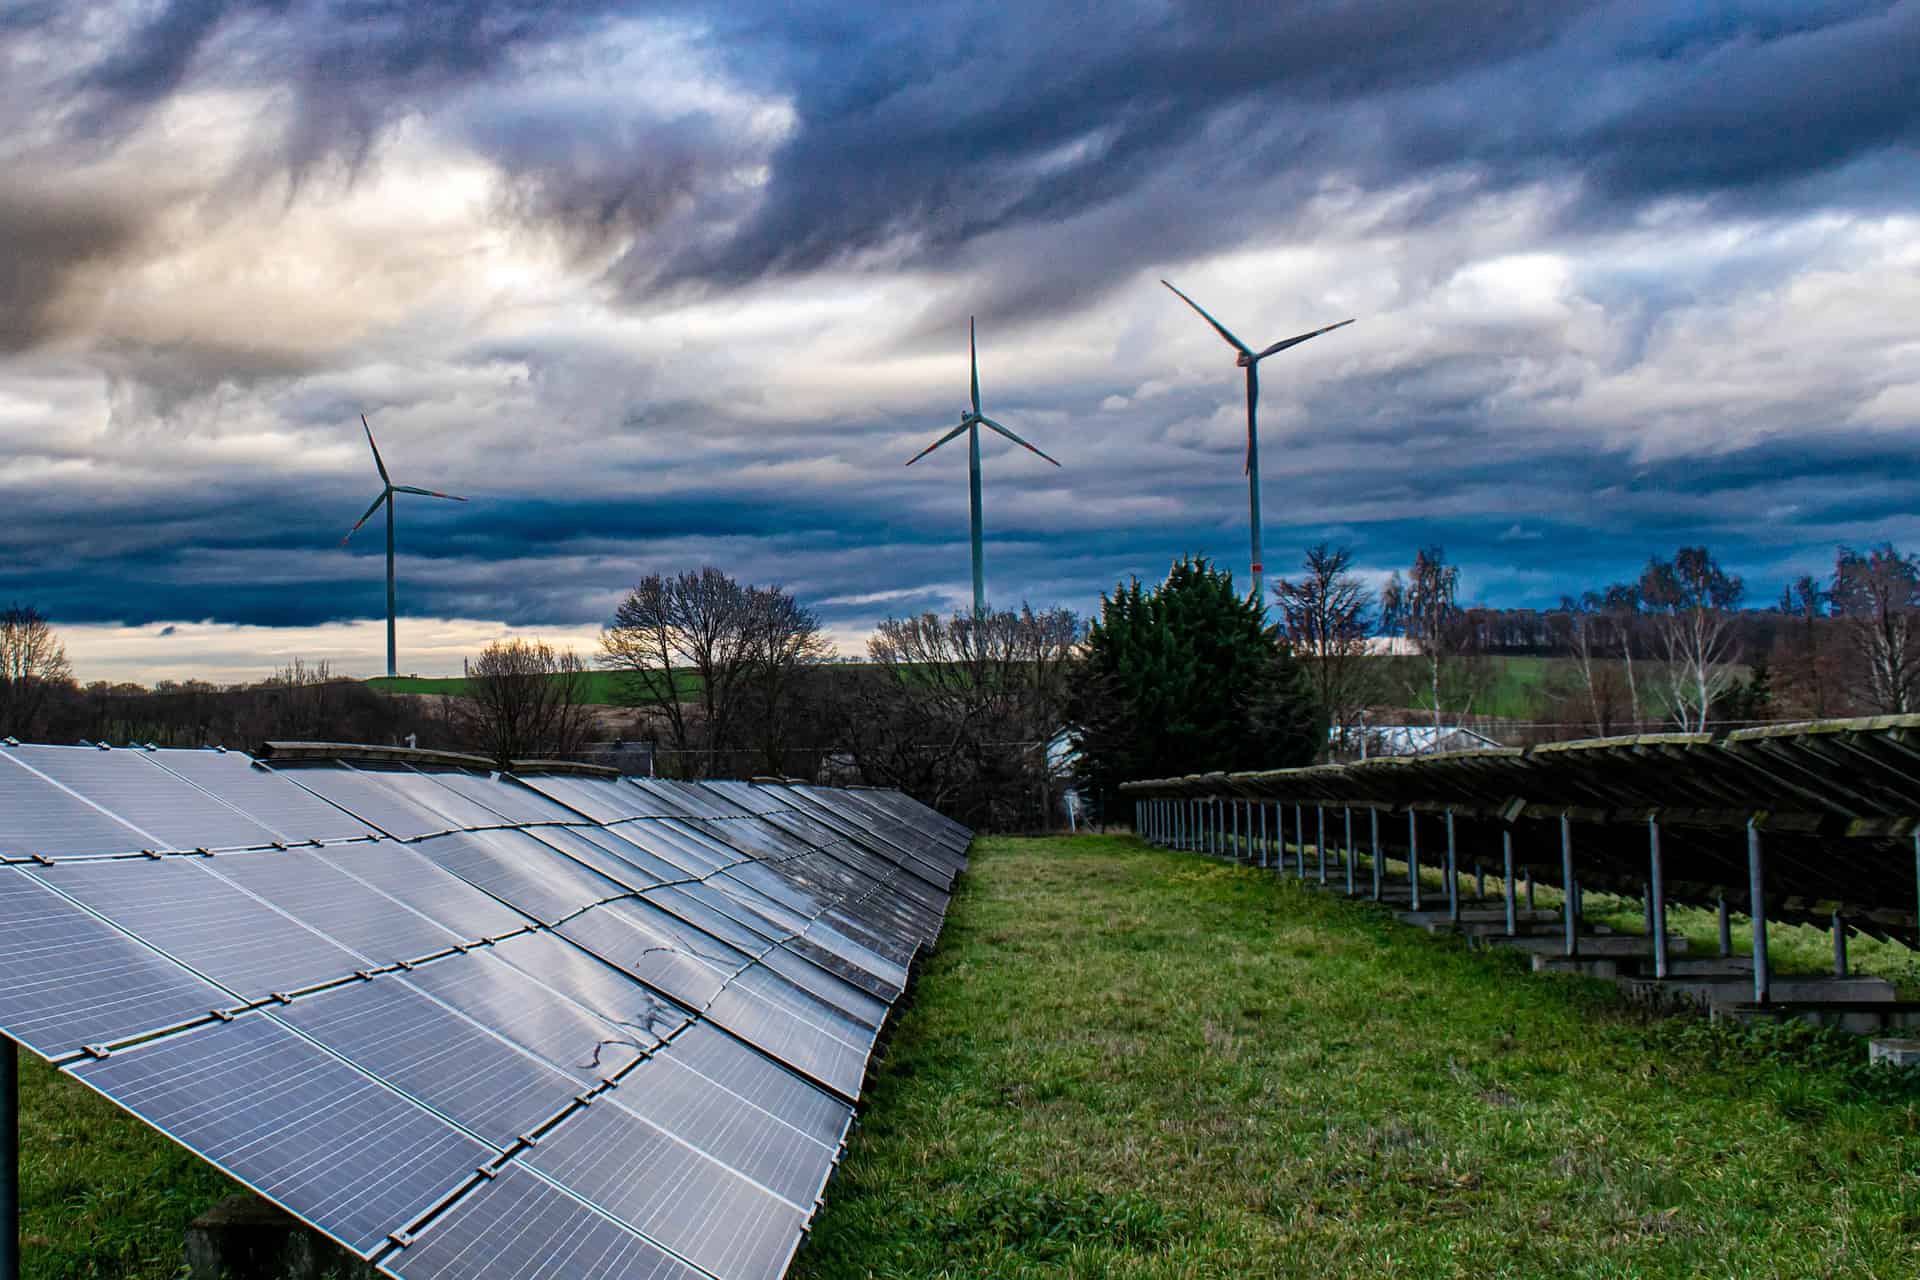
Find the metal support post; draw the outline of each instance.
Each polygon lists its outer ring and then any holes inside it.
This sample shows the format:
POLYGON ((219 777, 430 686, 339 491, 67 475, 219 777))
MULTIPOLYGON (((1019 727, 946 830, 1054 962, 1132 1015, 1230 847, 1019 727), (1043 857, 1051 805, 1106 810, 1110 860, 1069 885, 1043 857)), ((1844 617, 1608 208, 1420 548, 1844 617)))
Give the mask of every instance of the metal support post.
POLYGON ((1418 912, 1421 908, 1417 832, 1417 818, 1416 811, 1410 808, 1408 812, 1408 838, 1409 842, 1408 863, 1408 873, 1410 889, 1410 909, 1418 912))
POLYGON ((18 1046, 13 1039, 0 1034, 0 1280, 18 1280, 20 1273, 19 1120, 18 1113, 18 1046))
POLYGON ((1730 909, 1726 897, 1722 894, 1717 897, 1718 936, 1719 956, 1729 958, 1732 954, 1730 909))
POLYGON ((1303 806, 1295 804, 1295 826, 1296 842, 1295 846, 1297 879, 1304 881, 1306 876, 1305 852, 1306 848, 1303 806))
POLYGON ((1325 811, 1324 806, 1316 805, 1317 829, 1316 844, 1318 867, 1318 883, 1322 886, 1327 885, 1327 863, 1325 811))
POLYGON ((1485 874, 1484 864, 1478 862, 1474 863, 1474 874, 1476 882, 1476 899, 1482 901, 1486 899, 1485 874))
MULTIPOLYGON (((1914 837, 1915 855, 1916 892, 1916 905, 1920 908, 1920 830, 1916 830, 1914 837)), ((1916 913, 1916 944, 1920 946, 1920 912, 1916 913)))
POLYGON ((1456 845, 1455 816, 1452 810, 1448 810, 1445 816, 1447 841, 1446 862, 1447 895, 1449 920, 1457 925, 1460 918, 1456 845))
POLYGON ((1355 870, 1355 852, 1353 839, 1352 806, 1344 806, 1345 846, 1346 893, 1350 898, 1356 895, 1355 870))
POLYGON ((1525 875, 1526 904, 1528 911, 1536 910, 1535 887, 1535 880, 1531 868, 1527 868, 1525 875))
POLYGON ((1766 1004, 1770 996, 1770 977, 1767 952, 1767 928, 1762 841, 1757 822, 1751 817, 1747 823, 1750 894, 1750 911, 1752 930, 1754 986, 1755 1003, 1766 1004))
POLYGON ((1664 890, 1664 873, 1660 829, 1657 819, 1650 817, 1648 822, 1650 871, 1648 887, 1649 917, 1649 931, 1653 946, 1656 979, 1668 978, 1668 952, 1666 926, 1666 908, 1664 890))
POLYGON ((1569 958, 1576 957, 1578 953, 1576 910, 1577 888, 1574 881, 1570 818, 1564 813, 1560 819, 1562 851, 1564 938, 1564 955, 1569 958))
POLYGON ((1833 955, 1834 975, 1843 978, 1848 975, 1848 945, 1846 927, 1839 908, 1835 907, 1832 916, 1833 955))
POLYGON ((1517 922, 1513 849, 1511 827, 1502 830, 1504 878, 1503 877, 1506 933, 1510 937, 1517 935, 1517 922))
POLYGON ((1259 866, 1264 869, 1268 867, 1270 850, 1268 837, 1267 814, 1267 807, 1264 803, 1260 803, 1255 805, 1258 811, 1258 830, 1259 866))
POLYGON ((1372 856, 1372 896, 1375 901, 1381 900, 1383 892, 1382 879, 1382 852, 1380 842, 1378 809, 1370 807, 1372 856))

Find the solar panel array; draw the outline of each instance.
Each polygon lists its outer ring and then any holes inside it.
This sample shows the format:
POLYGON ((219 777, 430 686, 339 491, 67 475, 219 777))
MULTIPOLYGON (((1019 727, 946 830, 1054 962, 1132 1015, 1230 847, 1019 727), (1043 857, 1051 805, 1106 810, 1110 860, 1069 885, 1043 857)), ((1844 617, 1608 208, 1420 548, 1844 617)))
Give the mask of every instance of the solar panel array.
POLYGON ((917 955, 936 939, 970 834, 898 793, 773 784, 678 783, 531 767, 509 775, 388 759, 254 759, 236 752, 4 745, 0 765, 0 1031, 402 1280, 536 1276, 779 1277, 790 1263, 841 1151, 880 1031, 917 955))
MULTIPOLYGON (((1724 734, 1655 734, 1278 770, 1193 775, 1125 783, 1120 790, 1141 804, 1137 821, 1185 829, 1210 817, 1191 808, 1222 801, 1325 808, 1413 815, 1378 825, 1382 849, 1404 858, 1415 835, 1430 857, 1445 842, 1441 822, 1451 815, 1462 858, 1500 864, 1503 837, 1511 836, 1518 866, 1552 884, 1562 879, 1562 818, 1578 828, 1570 839, 1579 884, 1639 895, 1649 876, 1649 823, 1660 826, 1667 900, 1711 907, 1726 901, 1752 906, 1749 841, 1760 841, 1766 858, 1765 899, 1773 918, 1823 925, 1838 916, 1858 931, 1912 943, 1916 924, 1916 857, 1920 852, 1920 716, 1908 715, 1766 726, 1724 734)), ((1355 823, 1363 851, 1371 845, 1372 823, 1355 823)))

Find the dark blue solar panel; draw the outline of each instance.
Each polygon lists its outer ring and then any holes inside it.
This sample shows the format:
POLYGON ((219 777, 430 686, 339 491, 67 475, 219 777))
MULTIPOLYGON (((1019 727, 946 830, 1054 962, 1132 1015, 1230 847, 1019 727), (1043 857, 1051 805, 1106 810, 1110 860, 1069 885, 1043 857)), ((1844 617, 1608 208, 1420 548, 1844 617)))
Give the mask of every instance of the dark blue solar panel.
POLYGON ((809 1081, 760 1052, 708 1025, 694 1024, 675 1038, 660 1054, 714 1082, 765 1111, 774 1114, 823 1145, 836 1146, 843 1140, 851 1115, 850 1108, 809 1081))
POLYGON ((541 1280, 707 1280, 702 1274, 527 1170, 510 1166, 496 1179, 474 1189, 429 1225, 411 1245, 382 1261, 383 1268, 403 1280, 474 1280, 478 1276, 525 1277, 541 1280))
POLYGON ((25 872, 9 868, 0 872, 0 1030, 49 1058, 171 1025, 235 1004, 233 998, 29 879, 25 872))
POLYGON ((525 1160, 534 1168, 712 1274, 732 1280, 777 1280, 797 1247, 805 1214, 735 1171, 690 1148, 625 1109, 603 1100, 573 1115, 548 1134, 525 1160))
POLYGON ((147 846, 173 849, 258 847, 273 844, 278 834, 150 760, 146 751, 20 745, 8 754, 133 826, 158 838, 147 846))
POLYGON ((244 999, 255 999, 346 977, 366 966, 367 962, 207 870, 208 858, 172 857, 84 863, 61 863, 36 874, 90 908, 244 999))
POLYGON ((54 857, 134 852, 164 846, 164 841, 154 833, 139 830, 73 794, 54 785, 13 758, 16 748, 0 747, 0 855, 54 857))
POLYGON ((506 830, 457 833, 423 841, 412 847, 440 867, 538 920, 552 924, 594 903, 630 892, 626 887, 578 864, 526 832, 506 830))
POLYGON ((217 876, 235 883, 377 966, 420 958, 474 937, 463 937, 352 876, 321 857, 317 849, 224 854, 206 863, 217 876))
POLYGON ((469 939, 498 936, 529 926, 530 918, 440 868, 414 851, 417 846, 407 846, 391 841, 321 849, 317 857, 435 920, 450 932, 469 939))
POLYGON ((232 1175, 364 1256, 442 1197, 492 1154, 488 1148, 261 1014, 249 1014, 72 1067, 73 1075, 232 1175))
POLYGON ((242 810, 287 841, 333 841, 360 838, 373 833, 369 825, 238 752, 164 749, 149 753, 149 759, 242 810))
POLYGON ((543 1063, 392 975, 382 976, 297 1000, 274 1015, 368 1072, 501 1148, 558 1114, 581 1088, 576 1078, 543 1063))

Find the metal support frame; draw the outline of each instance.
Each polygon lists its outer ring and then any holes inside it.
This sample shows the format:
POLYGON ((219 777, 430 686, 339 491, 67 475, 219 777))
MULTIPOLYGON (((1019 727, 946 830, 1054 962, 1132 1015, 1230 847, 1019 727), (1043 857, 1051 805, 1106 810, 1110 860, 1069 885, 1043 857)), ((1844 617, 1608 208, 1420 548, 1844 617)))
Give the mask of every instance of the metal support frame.
POLYGON ((1732 951, 1730 907, 1723 892, 1716 899, 1718 934, 1718 950, 1721 957, 1731 957, 1732 951))
POLYGON ((1408 838, 1409 842, 1408 863, 1408 874, 1410 889, 1410 909, 1415 912, 1421 909, 1417 832, 1417 812, 1410 808, 1408 812, 1408 838))
POLYGON ((1474 865, 1474 874, 1476 882, 1476 899, 1482 901, 1486 899, 1485 872, 1484 864, 1477 861, 1474 865))
POLYGON ((1513 848, 1511 828, 1502 830, 1503 862, 1504 873, 1503 882, 1506 934, 1510 937, 1517 935, 1517 921, 1513 848))
POLYGON ((1920 830, 1916 830, 1914 837, 1915 857, 1916 911, 1916 946, 1920 946, 1920 830))
POLYGON ((1577 909, 1576 905, 1577 889, 1574 880, 1570 817, 1563 813, 1560 820, 1562 852, 1564 935, 1564 955, 1569 958, 1578 957, 1578 946, 1577 909))
POLYGON ((1344 856, 1346 875, 1346 892, 1348 897, 1356 896, 1355 867, 1355 852, 1353 839, 1352 806, 1344 806, 1345 852, 1344 856))
POLYGON ((18 1072, 18 1046, 13 1039, 0 1034, 0 1280, 18 1280, 20 1273, 20 1236, 18 1072))
POLYGON ((1372 897, 1375 902, 1381 900, 1383 892, 1382 877, 1382 855, 1379 830, 1379 812, 1377 808, 1370 808, 1371 822, 1372 866, 1372 897))
POLYGON ((1447 843, 1446 864, 1447 894, 1449 921, 1457 925, 1460 918, 1460 911, 1456 845, 1455 816, 1450 808, 1445 814, 1447 843))
POLYGON ((1668 952, 1661 833, 1657 818, 1649 816, 1649 872, 1648 891, 1649 929, 1654 955, 1655 977, 1662 980, 1668 977, 1668 952))
POLYGON ((1296 864, 1297 879, 1304 882, 1306 876, 1305 851, 1305 833, 1303 806, 1295 804, 1296 864))
POLYGON ((1525 870, 1525 891, 1527 910, 1532 911, 1536 909, 1535 884, 1535 878, 1530 867, 1525 870))
POLYGON ((1317 823, 1316 845, 1318 869, 1318 883, 1322 886, 1327 885, 1327 862, 1325 808, 1321 805, 1316 805, 1317 823))
POLYGON ((1259 866, 1263 869, 1268 868, 1270 850, 1268 838, 1267 813, 1267 807, 1263 802, 1255 805, 1258 811, 1258 826, 1259 866))
POLYGON ((1765 898, 1763 845, 1757 819, 1750 818, 1747 825, 1750 893, 1750 915, 1752 927, 1754 994, 1755 1003, 1766 1004, 1770 998, 1770 976, 1767 949, 1767 920, 1765 898))
POLYGON ((1840 910, 1837 906, 1832 912, 1832 932, 1834 976, 1842 978, 1848 976, 1848 942, 1845 923, 1840 910))

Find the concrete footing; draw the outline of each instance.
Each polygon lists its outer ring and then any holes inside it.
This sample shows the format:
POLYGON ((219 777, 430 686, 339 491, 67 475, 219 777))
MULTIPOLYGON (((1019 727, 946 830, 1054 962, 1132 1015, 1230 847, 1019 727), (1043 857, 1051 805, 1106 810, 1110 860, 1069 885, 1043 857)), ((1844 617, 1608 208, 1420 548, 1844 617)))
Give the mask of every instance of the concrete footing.
MULTIPOLYGON (((1666 981, 1644 976, 1621 976, 1620 985, 1629 995, 1654 1003, 1687 1004, 1707 1008, 1751 1003, 1754 979, 1749 971, 1669 977, 1666 981)), ((1769 989, 1772 1000, 1808 1004, 1840 1003, 1883 1004, 1894 1002, 1897 993, 1892 983, 1875 977, 1775 977, 1770 980, 1769 989)))
POLYGON ((1772 1020, 1796 1019, 1817 1026, 1831 1026, 1865 1035, 1882 1030, 1920 1028, 1920 1002, 1802 1002, 1775 1000, 1765 1004, 1746 1003, 1713 1007, 1712 1016, 1715 1021, 1730 1019, 1749 1023, 1772 1020))
POLYGON ((352 1255, 284 1211, 257 1196, 243 1194, 227 1197, 192 1221, 185 1234, 185 1262, 190 1280, 375 1280, 372 1265, 352 1255))
POLYGON ((1869 1059, 1872 1064, 1882 1064, 1902 1068, 1920 1067, 1920 1039, 1908 1038, 1876 1038, 1870 1042, 1869 1059))

